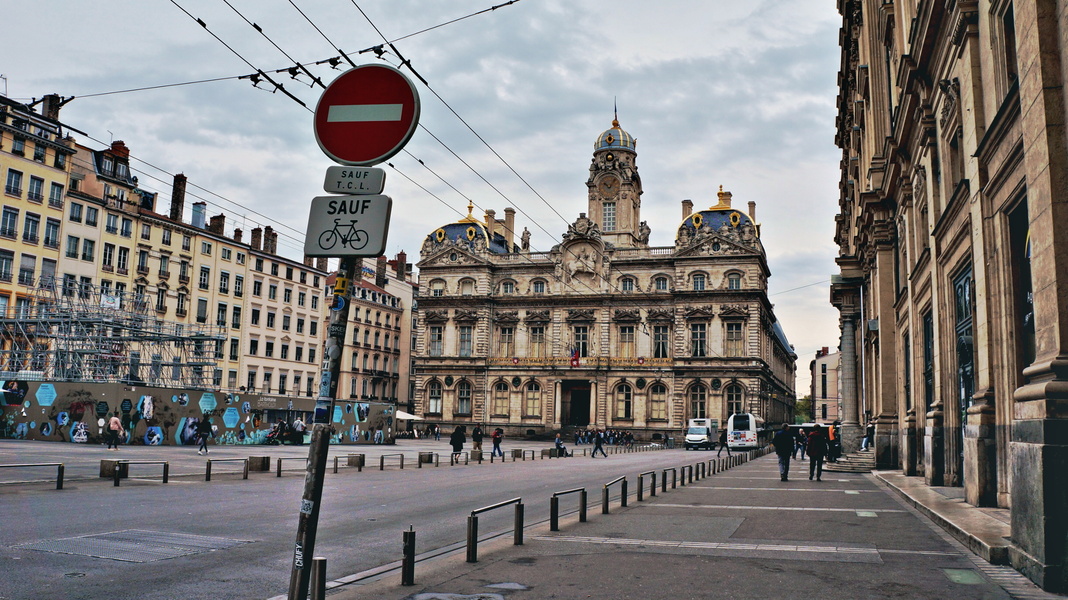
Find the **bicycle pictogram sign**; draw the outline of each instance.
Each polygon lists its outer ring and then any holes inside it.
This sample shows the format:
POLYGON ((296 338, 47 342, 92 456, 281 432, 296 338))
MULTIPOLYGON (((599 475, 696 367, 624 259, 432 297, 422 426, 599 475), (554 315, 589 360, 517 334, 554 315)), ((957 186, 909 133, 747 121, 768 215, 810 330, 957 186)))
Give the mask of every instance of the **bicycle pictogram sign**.
POLYGON ((328 196, 316 197, 312 201, 305 243, 305 255, 312 257, 376 257, 384 254, 392 203, 391 197, 383 195, 361 196, 328 196))

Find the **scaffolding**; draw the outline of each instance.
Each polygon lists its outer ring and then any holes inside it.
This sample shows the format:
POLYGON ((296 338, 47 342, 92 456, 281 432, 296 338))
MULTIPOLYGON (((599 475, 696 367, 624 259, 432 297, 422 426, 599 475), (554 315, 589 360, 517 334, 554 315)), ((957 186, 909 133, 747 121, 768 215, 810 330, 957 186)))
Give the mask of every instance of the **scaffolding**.
POLYGON ((160 318, 154 305, 145 294, 70 282, 60 283, 54 278, 41 278, 28 295, 19 297, 0 319, 0 379, 102 382, 117 382, 181 388, 214 389, 217 359, 221 358, 224 328, 216 325, 183 323, 160 318))

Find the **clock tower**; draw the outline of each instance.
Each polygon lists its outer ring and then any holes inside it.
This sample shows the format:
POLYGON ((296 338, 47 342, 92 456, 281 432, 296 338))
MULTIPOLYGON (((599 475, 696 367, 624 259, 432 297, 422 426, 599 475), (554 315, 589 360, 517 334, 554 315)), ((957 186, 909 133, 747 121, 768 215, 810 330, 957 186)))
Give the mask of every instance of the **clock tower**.
POLYGON ((642 188, 636 165, 636 140, 620 127, 618 120, 614 119, 611 127, 599 135, 595 143, 589 178, 587 182, 588 192, 588 217, 599 226, 601 238, 617 247, 643 247, 648 245, 648 229, 640 219, 640 199, 642 188))

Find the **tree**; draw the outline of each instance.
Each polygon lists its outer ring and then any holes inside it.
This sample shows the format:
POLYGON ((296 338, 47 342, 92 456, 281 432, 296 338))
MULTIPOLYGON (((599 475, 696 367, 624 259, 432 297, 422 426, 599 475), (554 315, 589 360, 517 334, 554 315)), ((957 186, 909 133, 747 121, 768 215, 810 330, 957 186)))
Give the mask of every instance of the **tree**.
POLYGON ((806 395, 796 401, 795 412, 795 423, 799 424, 802 423, 812 421, 812 409, 813 405, 811 395, 806 395))

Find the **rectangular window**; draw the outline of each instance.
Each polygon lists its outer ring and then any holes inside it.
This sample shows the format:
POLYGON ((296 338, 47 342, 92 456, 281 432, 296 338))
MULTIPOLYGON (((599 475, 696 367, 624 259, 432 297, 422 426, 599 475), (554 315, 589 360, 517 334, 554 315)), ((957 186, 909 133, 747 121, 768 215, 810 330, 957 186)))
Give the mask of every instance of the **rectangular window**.
POLYGON ((105 232, 112 234, 118 234, 118 226, 119 220, 118 216, 114 214, 109 213, 106 215, 105 232))
POLYGON ((541 410, 541 389, 539 385, 535 383, 530 383, 526 389, 524 411, 524 416, 528 417, 535 416, 540 416, 541 410))
POLYGON ((286 287, 283 292, 283 301, 286 303, 292 303, 292 289, 286 287))
POLYGON ((514 327, 502 327, 498 328, 498 356, 506 358, 514 356, 514 327))
POLYGON ((223 294, 229 294, 230 274, 225 271, 220 271, 219 278, 219 292, 223 294))
POLYGON ((88 239, 84 239, 82 246, 82 254, 81 259, 90 262, 94 260, 95 250, 95 241, 88 239))
POLYGON ((240 338, 230 338, 229 356, 229 360, 234 361, 239 360, 239 356, 240 338))
POLYGON ((123 218, 120 233, 121 237, 126 237, 128 238, 132 236, 132 232, 133 224, 132 220, 127 218, 123 218))
POLYGON ((201 248, 201 253, 205 255, 212 255, 212 242, 202 241, 201 248))
POLYGON ((271 300, 276 300, 277 296, 278 286, 275 284, 269 284, 268 298, 271 300))
POLYGON ((232 249, 223 247, 221 250, 221 258, 224 260, 230 261, 232 257, 232 249))
POLYGON ((588 326, 573 326, 573 345, 572 352, 577 351, 579 357, 589 357, 589 330, 588 326))
POLYGON ((15 196, 21 196, 22 190, 22 173, 9 168, 7 181, 5 190, 7 194, 15 196))
POLYGON ((696 357, 707 357, 707 325, 703 323, 693 323, 690 325, 691 339, 691 356, 696 357))
POLYGON ((28 243, 35 244, 39 242, 40 216, 32 213, 26 213, 23 225, 23 241, 28 243))
MULTIPOLYGON (((468 357, 472 356, 473 347, 472 332, 473 328, 469 325, 463 325, 459 327, 459 356, 464 357, 468 357)), ((377 332, 375 337, 378 337, 377 332)))
POLYGON ((274 356, 274 341, 266 341, 265 346, 265 352, 264 356, 269 358, 274 356))
MULTIPOLYGON (((79 237, 67 235, 67 240, 65 254, 67 258, 77 258, 79 253, 79 249, 81 245, 81 240, 79 237)), ((111 262, 106 260, 105 265, 109 264, 111 262)))
POLYGON ((304 291, 298 293, 298 306, 303 307, 306 305, 306 299, 307 295, 304 291))
POLYGON ((428 333, 428 352, 430 356, 442 356, 443 352, 443 326, 430 326, 428 333))
POLYGON ((240 275, 235 275, 234 284, 234 297, 243 297, 244 277, 240 275))
POLYGON ((233 306, 232 312, 231 327, 238 330, 241 326, 241 316, 242 310, 240 306, 233 306))
POLYGON ((116 266, 120 274, 124 274, 128 272, 129 262, 129 248, 123 247, 118 248, 117 262, 116 266))
POLYGON ((269 328, 274 328, 276 319, 276 313, 272 311, 267 313, 266 326, 269 328))
POLYGON ((616 206, 615 202, 603 202, 603 227, 605 232, 611 232, 616 230, 616 206))
POLYGON ((634 358, 636 353, 635 344, 635 326, 631 325, 619 325, 618 342, 618 353, 620 358, 634 358))
POLYGON ((161 243, 168 246, 171 245, 172 239, 172 231, 169 229, 163 229, 161 237, 161 243))
POLYGON ((249 354, 253 356, 257 355, 258 351, 259 341, 256 339, 250 339, 249 344, 250 344, 249 349, 249 354))
POLYGON ((198 284, 200 290, 208 290, 210 287, 210 267, 205 266, 201 266, 198 284))
POLYGON ((207 299, 203 298, 198 298, 197 313, 197 323, 206 323, 208 318, 208 303, 207 299))
POLYGON ((44 233, 44 245, 53 248, 59 248, 59 237, 60 223, 57 219, 47 218, 44 233))
POLYGON ((653 352, 654 358, 670 358, 669 343, 669 326, 665 325, 653 325, 653 352))
POLYGON ((147 224, 142 224, 141 230, 141 234, 140 236, 142 240, 151 240, 151 225, 147 224))
POLYGON ((261 310, 258 308, 251 308, 251 317, 250 319, 251 325, 259 325, 260 319, 261 310))
POLYGON ((298 316, 296 326, 296 333, 300 334, 304 334, 305 324, 305 319, 298 316))
POLYGON ((0 221, 0 235, 5 237, 14 238, 17 236, 18 210, 8 207, 4 207, 0 221))
POLYGON ((85 223, 87 226, 96 227, 98 223, 99 210, 94 207, 86 207, 85 212, 85 223))
POLYGON ((545 356, 545 347, 546 343, 545 332, 545 327, 540 325, 528 327, 529 345, 530 343, 529 356, 533 358, 541 358, 545 356))
POLYGON ((282 331, 289 331, 291 327, 291 315, 283 315, 282 326, 282 331))
POLYGON ((79 203, 71 202, 69 211, 68 218, 71 222, 76 222, 78 223, 82 222, 83 214, 83 205, 79 203))
POLYGON ((650 388, 649 405, 649 418, 653 420, 667 420, 667 411, 666 386, 659 384, 655 384, 650 388))
POLYGON ((745 355, 743 332, 743 324, 738 322, 726 323, 726 342, 725 347, 726 355, 736 357, 745 355))
POLYGON ((41 177, 31 176, 28 189, 28 200, 36 202, 43 202, 44 198, 44 181, 41 177))
POLYGON ((472 392, 470 384, 466 382, 461 382, 457 387, 457 414, 461 414, 468 415, 472 414, 472 392))
POLYGON ((615 411, 614 418, 619 419, 628 420, 633 418, 632 412, 633 406, 633 390, 630 385, 621 385, 616 389, 615 396, 615 411))

